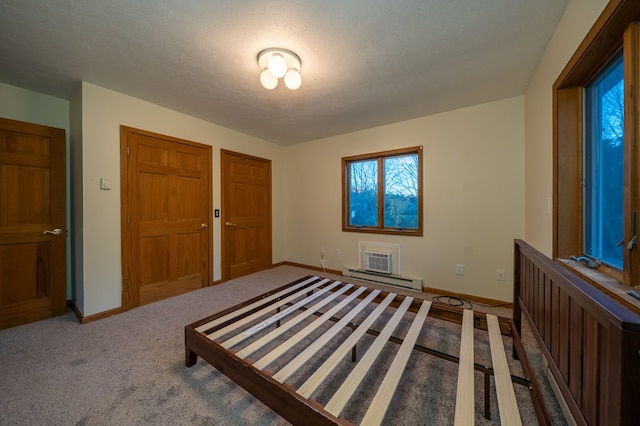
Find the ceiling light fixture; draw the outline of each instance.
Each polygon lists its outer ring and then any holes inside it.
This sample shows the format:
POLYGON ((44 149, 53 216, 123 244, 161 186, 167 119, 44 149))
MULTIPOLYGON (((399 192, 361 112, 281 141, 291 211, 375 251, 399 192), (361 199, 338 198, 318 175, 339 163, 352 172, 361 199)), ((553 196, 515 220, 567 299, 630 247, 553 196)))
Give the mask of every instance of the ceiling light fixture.
POLYGON ((258 63, 262 71, 260 75, 260 83, 267 89, 271 90, 278 86, 278 78, 283 78, 285 84, 289 89, 294 90, 298 89, 301 85, 302 80, 300 72, 301 64, 300 58, 294 53, 288 50, 279 48, 270 48, 262 51, 258 54, 258 63))

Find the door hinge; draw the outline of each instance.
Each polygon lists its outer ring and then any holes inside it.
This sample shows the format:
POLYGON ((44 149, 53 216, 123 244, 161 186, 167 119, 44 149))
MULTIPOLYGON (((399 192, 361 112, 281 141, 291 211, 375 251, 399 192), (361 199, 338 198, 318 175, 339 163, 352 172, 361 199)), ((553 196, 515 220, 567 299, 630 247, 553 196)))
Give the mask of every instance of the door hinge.
POLYGON ((130 154, 129 146, 127 146, 126 149, 126 155, 129 156, 130 154))
POLYGON ((130 224, 130 214, 128 214, 127 217, 127 224, 130 224))

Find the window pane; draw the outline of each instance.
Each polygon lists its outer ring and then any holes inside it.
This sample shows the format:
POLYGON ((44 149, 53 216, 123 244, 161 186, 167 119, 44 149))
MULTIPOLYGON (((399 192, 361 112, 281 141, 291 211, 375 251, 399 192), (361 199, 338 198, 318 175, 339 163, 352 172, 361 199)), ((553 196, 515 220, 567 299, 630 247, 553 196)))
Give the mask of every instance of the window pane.
POLYGON ((389 227, 406 229, 411 228, 416 229, 418 226, 418 154, 412 154, 384 159, 384 226, 389 227))
POLYGON ((368 160, 350 163, 350 172, 349 217, 349 226, 369 226, 376 227, 378 224, 378 207, 377 160, 368 160))
POLYGON ((586 87, 586 117, 585 170, 585 206, 584 213, 585 245, 584 249, 587 254, 619 269, 623 268, 623 248, 619 243, 623 240, 624 150, 623 138, 624 128, 624 110, 623 65, 621 54, 586 87))

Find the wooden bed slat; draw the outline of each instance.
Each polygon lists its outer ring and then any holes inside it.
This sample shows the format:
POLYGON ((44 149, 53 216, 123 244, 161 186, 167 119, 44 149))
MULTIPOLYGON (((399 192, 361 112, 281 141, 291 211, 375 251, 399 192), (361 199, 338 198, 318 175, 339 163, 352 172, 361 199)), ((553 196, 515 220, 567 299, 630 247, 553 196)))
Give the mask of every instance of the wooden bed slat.
MULTIPOLYGON (((429 316, 439 317, 441 308, 423 300, 323 278, 307 276, 288 285, 256 297, 185 327, 185 365, 193 367, 201 357, 293 424, 326 425, 351 424, 352 420, 340 418, 347 406, 362 403, 354 401, 359 393, 358 401, 371 400, 370 406, 360 408, 367 413, 359 423, 368 425, 381 424, 389 414, 389 407, 395 400, 402 378, 410 373, 411 353, 426 354, 459 363, 455 415, 455 425, 473 424, 475 419, 475 380, 474 327, 486 329, 489 333, 480 335, 490 341, 492 369, 482 368, 489 387, 488 375, 494 374, 494 385, 502 424, 522 425, 513 388, 515 384, 532 384, 533 393, 537 393, 534 380, 511 376, 501 332, 500 317, 487 315, 474 314, 471 310, 452 310, 450 321, 461 323, 460 354, 456 357, 416 344, 429 316), (328 390, 328 378, 335 376, 339 365, 351 370, 345 380, 328 390), (323 395, 331 390, 335 392, 325 406, 310 397, 321 390, 323 395), (357 363, 346 361, 347 354, 357 346, 362 354, 357 363), (282 356, 283 366, 274 375, 266 368, 282 356), (297 390, 285 382, 295 375, 296 383, 303 383, 297 390), (365 385, 368 381, 380 379, 379 385, 365 385), (407 336, 398 336, 400 327, 407 336), (374 336, 364 340, 365 334, 374 336), (308 371, 301 377, 303 369, 308 371), (250 360, 260 358, 256 363, 250 360)), ((518 333, 513 332, 513 342, 523 364, 523 371, 530 371, 518 333)), ((485 407, 485 415, 489 417, 489 408, 485 407)), ((536 407, 539 422, 542 417, 536 407)))
POLYGON ((380 294, 380 290, 374 290, 354 308, 353 308, 328 330, 319 337, 315 341, 275 374, 272 376, 278 381, 283 382, 292 374, 296 371, 318 351, 328 343, 332 338, 346 327, 354 317, 366 307, 380 294))
POLYGON ((474 407, 474 339, 473 335, 474 329, 474 315, 472 310, 464 309, 463 316, 460 349, 456 402, 455 415, 455 425, 473 425, 475 420, 474 407))
POLYGON ((389 369, 368 410, 361 423, 365 425, 380 425, 388 408, 405 368, 429 311, 431 305, 431 301, 423 301, 405 338, 389 369))
POLYGON ((494 373, 496 391, 500 416, 501 424, 518 426, 522 424, 519 412, 508 365, 497 316, 490 314, 486 314, 492 362, 494 373))
POLYGON ((317 299, 328 291, 333 289, 342 283, 339 281, 335 281, 326 287, 314 292, 305 298, 289 306, 283 310, 277 313, 257 324, 242 332, 248 337, 280 321, 289 315, 297 311, 301 308, 317 299))
MULTIPOLYGON (((293 286, 286 288, 281 291, 270 296, 255 302, 249 305, 234 311, 228 314, 210 321, 195 328, 195 331, 202 333, 206 333, 206 331, 216 326, 241 315, 255 308, 278 298, 285 294, 302 287, 320 278, 316 276, 307 279, 293 286)), ((322 281, 328 282, 330 280, 326 279, 322 281)))
POLYGON ((345 292, 353 287, 353 285, 343 285, 342 287, 325 298, 316 304, 280 326, 270 332, 236 353, 236 357, 245 358, 285 332, 303 320, 316 313, 320 309, 330 302, 332 301, 345 292))
POLYGON ((238 320, 224 327, 209 334, 208 337, 210 340, 214 340, 235 330, 255 320, 256 319, 266 315, 275 309, 285 305, 290 302, 305 295, 307 293, 315 289, 329 281, 330 280, 326 279, 300 290, 293 294, 272 304, 268 305, 256 312, 238 320))
MULTIPOLYGON (((315 292, 309 296, 295 303, 290 306, 242 332, 221 343, 221 346, 228 349, 238 344, 248 338, 270 326, 280 321, 290 315, 296 312, 301 312, 305 313, 308 311, 300 311, 300 308, 312 302, 322 296, 329 291, 341 284, 341 282, 337 281, 315 292)), ((319 303, 326 303, 327 297, 319 303)), ((353 285, 347 285, 343 287, 351 288, 353 285)), ((306 313, 307 316, 314 312, 306 313)), ((301 319, 297 319, 298 323, 301 319)), ((289 329, 292 325, 288 325, 289 329)))
POLYGON ((330 400, 325 406, 325 410, 335 416, 339 416, 344 407, 355 391, 379 354, 408 309, 413 301, 413 297, 406 297, 389 321, 350 374, 330 400))
POLYGON ((344 341, 341 345, 305 382, 296 392, 308 398, 326 378, 348 352, 356 345, 359 340, 368 330, 375 321, 393 300, 397 295, 391 292, 387 296, 371 314, 361 323, 348 339, 344 341))
POLYGON ((254 363, 254 367, 261 370, 263 369, 280 356, 308 335, 311 331, 315 330, 318 326, 326 321, 366 290, 366 287, 361 287, 331 309, 326 312, 286 341, 254 363))

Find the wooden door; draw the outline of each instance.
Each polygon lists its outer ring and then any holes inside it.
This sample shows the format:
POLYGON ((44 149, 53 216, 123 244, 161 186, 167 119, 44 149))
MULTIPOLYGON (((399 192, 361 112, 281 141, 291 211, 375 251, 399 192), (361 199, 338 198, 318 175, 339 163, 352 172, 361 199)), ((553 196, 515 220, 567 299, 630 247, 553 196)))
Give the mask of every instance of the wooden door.
POLYGON ((222 186, 222 218, 223 222, 222 243, 223 248, 222 253, 223 279, 227 280, 251 273, 270 268, 272 263, 271 212, 271 161, 255 157, 222 150, 221 154, 222 186))
POLYGON ((60 315, 66 313, 66 153, 65 130, 0 118, 0 329, 60 315))
POLYGON ((123 290, 122 305, 124 310, 201 288, 210 284, 211 234, 209 226, 211 219, 211 147, 204 145, 122 126, 121 137, 123 249, 123 290))

